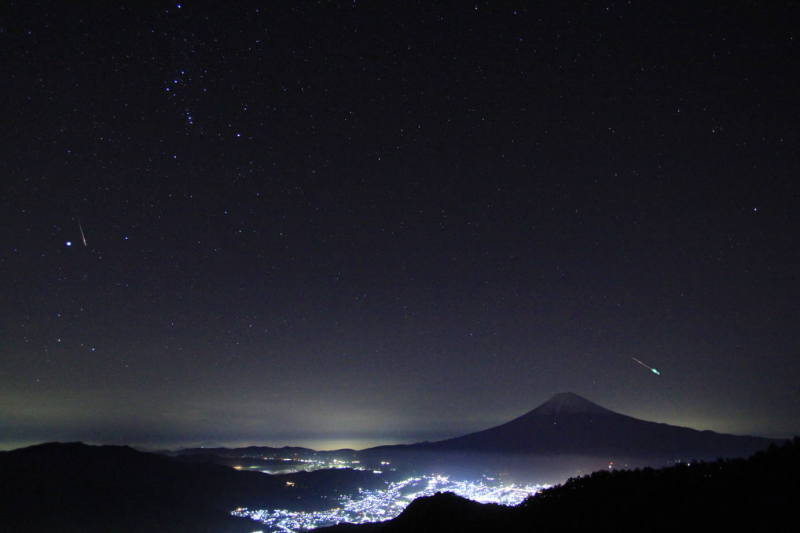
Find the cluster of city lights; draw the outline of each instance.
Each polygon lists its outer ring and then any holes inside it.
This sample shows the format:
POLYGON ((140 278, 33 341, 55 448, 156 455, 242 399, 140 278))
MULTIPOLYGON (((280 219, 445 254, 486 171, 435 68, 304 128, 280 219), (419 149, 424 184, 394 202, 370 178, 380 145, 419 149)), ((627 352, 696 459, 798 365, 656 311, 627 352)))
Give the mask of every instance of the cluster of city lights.
MULTIPOLYGON (((359 460, 322 459, 273 457, 260 457, 265 461, 273 461, 278 464, 274 466, 254 465, 241 464, 232 467, 237 470, 253 470, 268 474, 287 474, 305 471, 308 472, 324 469, 337 469, 366 470, 359 460)), ((247 460, 247 457, 243 457, 243 462, 247 460)), ((380 464, 389 464, 387 461, 380 464)), ((375 471, 377 474, 381 471, 375 471)))
POLYGON ((493 478, 485 477, 477 481, 457 481, 441 475, 427 475, 388 483, 385 489, 373 490, 359 490, 355 496, 339 496, 338 506, 324 511, 299 511, 238 508, 231 513, 235 516, 249 518, 263 523, 269 532, 293 533, 299 531, 334 525, 341 523, 362 523, 384 521, 396 517, 416 498, 433 495, 439 492, 451 492, 471 500, 483 503, 498 503, 504 505, 517 505, 527 497, 543 489, 545 485, 503 485, 493 478))

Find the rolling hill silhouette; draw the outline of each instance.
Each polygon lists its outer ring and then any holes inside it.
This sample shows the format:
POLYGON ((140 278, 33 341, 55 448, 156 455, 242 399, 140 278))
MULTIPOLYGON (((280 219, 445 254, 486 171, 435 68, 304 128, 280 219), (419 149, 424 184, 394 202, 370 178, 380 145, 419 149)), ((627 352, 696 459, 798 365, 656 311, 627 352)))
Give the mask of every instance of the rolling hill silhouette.
POLYGON ((240 472, 228 467, 210 463, 186 461, 157 454, 138 451, 126 446, 92 446, 80 443, 48 443, 0 453, 0 531, 29 532, 35 531, 82 532, 132 532, 147 531, 235 533, 253 531, 251 521, 229 516, 230 511, 237 506, 312 509, 329 507, 327 496, 333 489, 343 493, 351 486, 368 486, 379 481, 369 472, 320 471, 277 476, 253 472, 240 472))

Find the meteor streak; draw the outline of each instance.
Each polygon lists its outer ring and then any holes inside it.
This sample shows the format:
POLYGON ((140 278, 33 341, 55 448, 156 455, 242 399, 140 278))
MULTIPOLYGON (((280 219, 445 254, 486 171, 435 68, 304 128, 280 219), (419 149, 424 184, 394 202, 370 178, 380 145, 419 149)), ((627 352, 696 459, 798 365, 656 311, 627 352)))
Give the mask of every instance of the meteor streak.
POLYGON ((661 374, 657 369, 646 364, 634 357, 631 358, 640 365, 648 369, 653 373, 657 375, 661 375, 661 374))
POLYGON ((78 220, 79 228, 83 245, 86 247, 88 246, 84 233, 81 223, 78 220))

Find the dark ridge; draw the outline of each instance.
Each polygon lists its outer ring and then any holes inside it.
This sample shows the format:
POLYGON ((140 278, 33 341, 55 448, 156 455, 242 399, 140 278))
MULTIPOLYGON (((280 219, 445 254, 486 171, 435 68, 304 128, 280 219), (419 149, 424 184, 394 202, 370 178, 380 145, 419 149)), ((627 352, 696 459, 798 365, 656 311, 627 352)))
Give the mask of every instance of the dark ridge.
POLYGON ((308 448, 286 446, 277 448, 265 446, 248 446, 238 448, 216 447, 186 448, 177 450, 169 453, 179 455, 203 455, 228 456, 234 454, 237 456, 245 456, 249 455, 258 456, 266 456, 278 454, 285 455, 305 455, 317 453, 316 451, 308 448))
POLYGON ((773 445, 747 459, 733 459, 679 465, 661 469, 648 468, 629 471, 600 471, 588 476, 570 479, 562 485, 546 490, 515 507, 486 506, 451 495, 442 494, 414 501, 399 517, 386 522, 356 526, 351 525, 320 529, 320 533, 409 533, 457 531, 467 533, 488 531, 515 532, 616 531, 760 531, 781 528, 780 524, 794 523, 800 484, 800 437, 781 446, 773 445))
MULTIPOLYGON (((34 531, 83 532, 184 531, 217 533, 253 531, 251 521, 229 517, 230 511, 239 506, 255 507, 314 508, 328 504, 317 499, 327 478, 321 473, 321 484, 302 477, 313 490, 287 486, 285 477, 252 472, 242 472, 220 465, 188 462, 152 453, 140 452, 126 446, 91 446, 80 443, 48 443, 0 453, 0 530, 19 532, 34 531)), ((340 473, 328 474, 336 482, 340 473)))

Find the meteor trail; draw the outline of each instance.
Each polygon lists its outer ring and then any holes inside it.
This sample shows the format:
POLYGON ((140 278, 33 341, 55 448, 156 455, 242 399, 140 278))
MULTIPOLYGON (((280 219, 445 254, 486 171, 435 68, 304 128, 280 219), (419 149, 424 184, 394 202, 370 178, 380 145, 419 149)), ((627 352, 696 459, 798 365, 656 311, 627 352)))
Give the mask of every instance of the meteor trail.
POLYGON ((661 375, 661 374, 657 369, 646 364, 634 357, 632 357, 633 360, 642 366, 648 369, 653 373, 657 375, 661 375))
POLYGON ((88 246, 84 233, 81 223, 78 220, 79 228, 83 245, 86 247, 88 246))

